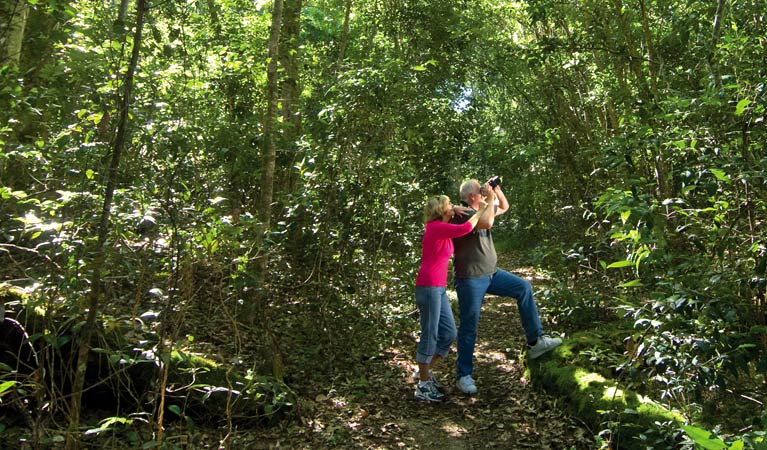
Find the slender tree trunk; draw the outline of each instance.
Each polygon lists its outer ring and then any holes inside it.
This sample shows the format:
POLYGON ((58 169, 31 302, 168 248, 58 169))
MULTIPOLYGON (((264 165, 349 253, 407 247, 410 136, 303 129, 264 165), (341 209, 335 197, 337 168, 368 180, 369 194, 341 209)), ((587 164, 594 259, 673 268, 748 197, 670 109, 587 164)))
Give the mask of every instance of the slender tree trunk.
POLYGON ((261 192, 259 208, 259 217, 264 234, 260 232, 261 238, 270 229, 271 223, 274 182, 274 175, 276 163, 277 146, 279 130, 277 128, 279 83, 278 76, 278 65, 280 36, 283 7, 283 0, 275 0, 273 6, 271 30, 268 46, 268 56, 266 96, 267 105, 263 128, 264 146, 265 144, 261 185, 261 192))
POLYGON ((717 49, 721 34, 721 24, 724 18, 726 5, 726 0, 718 0, 716 13, 715 14, 713 25, 711 51, 709 54, 708 63, 717 85, 720 85, 720 76, 716 59, 717 49))
POLYGON ((642 21, 643 39, 647 52, 649 64, 650 82, 650 87, 651 93, 654 97, 657 90, 657 85, 659 65, 658 57, 655 51, 654 41, 651 28, 650 27, 648 14, 645 0, 639 0, 642 17, 642 21))
POLYGON ((283 379, 284 366, 277 337, 271 326, 271 312, 268 308, 264 286, 266 279, 268 252, 263 251, 265 239, 271 228, 272 209, 278 138, 279 130, 277 129, 279 84, 278 75, 278 62, 280 55, 280 38, 283 10, 283 0, 274 0, 271 29, 268 45, 268 55, 266 97, 267 103, 266 114, 263 121, 264 153, 261 183, 261 192, 259 210, 259 217, 261 224, 257 237, 256 246, 259 250, 259 254, 256 258, 255 271, 255 289, 250 290, 256 295, 251 300, 249 307, 249 322, 253 323, 259 318, 265 332, 265 339, 271 344, 272 350, 273 375, 279 380, 283 379))
POLYGON ((336 65, 336 70, 339 70, 346 56, 346 51, 348 44, 350 25, 350 19, 352 3, 352 0, 347 0, 345 8, 344 19, 342 30, 341 39, 339 45, 339 53, 336 65))
POLYGON ((0 65, 6 64, 12 66, 18 66, 23 45, 23 40, 29 12, 29 6, 26 0, 11 0, 4 6, 0 10, 8 14, 7 25, 7 31, 4 33, 0 33, 0 38, 5 37, 4 41, 0 43, 2 46, 0 56, 0 65), (4 11, 7 7, 8 11, 4 11))
POLYGON ((284 75, 280 80, 283 126, 280 142, 281 158, 279 158, 279 165, 282 169, 281 182, 278 187, 280 191, 292 194, 295 188, 296 178, 293 168, 296 164, 297 154, 297 141, 302 132, 302 120, 300 112, 300 76, 298 63, 300 51, 300 16, 303 5, 301 0, 286 0, 284 4, 282 24, 280 49, 279 53, 284 75))
POLYGON ((639 89, 639 97, 647 103, 650 99, 650 92, 648 86, 647 80, 643 73, 642 69, 643 57, 638 51, 636 43, 632 34, 631 25, 624 9, 623 0, 613 0, 614 8, 621 34, 622 34, 628 55, 629 68, 633 75, 639 89))
POLYGON ((66 442, 66 450, 75 450, 80 448, 79 433, 79 423, 81 412, 81 401, 84 385, 87 362, 90 349, 90 342, 95 325, 101 296, 101 285, 102 271, 105 258, 105 246, 109 232, 110 214, 122 152, 125 146, 127 125, 132 95, 134 76, 138 62, 141 46, 145 12, 148 8, 147 0, 138 0, 133 45, 130 63, 124 79, 123 93, 119 107, 119 114, 117 131, 112 152, 112 157, 108 172, 98 232, 98 237, 94 260, 88 311, 86 322, 82 329, 75 372, 70 412, 70 422, 66 442))
POLYGON ((118 21, 123 23, 127 20, 127 16, 130 0, 120 0, 120 3, 118 13, 118 21))

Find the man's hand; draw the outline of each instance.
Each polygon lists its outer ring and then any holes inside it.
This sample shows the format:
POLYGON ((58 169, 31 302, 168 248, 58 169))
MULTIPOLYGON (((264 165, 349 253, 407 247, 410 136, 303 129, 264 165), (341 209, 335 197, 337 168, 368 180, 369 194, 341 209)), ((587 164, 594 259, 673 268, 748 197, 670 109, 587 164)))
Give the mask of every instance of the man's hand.
POLYGON ((487 203, 492 204, 494 201, 496 197, 496 193, 495 189, 498 189, 498 185, 494 190, 490 185, 486 183, 482 188, 482 193, 485 197, 485 199, 484 199, 487 203))

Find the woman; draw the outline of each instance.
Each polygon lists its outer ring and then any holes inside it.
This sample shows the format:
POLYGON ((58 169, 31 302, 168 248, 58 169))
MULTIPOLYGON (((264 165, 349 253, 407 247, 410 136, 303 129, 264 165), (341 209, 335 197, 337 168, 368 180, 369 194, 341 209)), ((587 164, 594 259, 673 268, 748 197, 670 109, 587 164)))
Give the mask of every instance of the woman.
MULTIPOLYGON (((452 238, 460 237, 471 232, 494 199, 494 191, 487 186, 488 197, 475 214, 464 224, 449 224, 457 209, 444 194, 430 198, 427 202, 424 209, 425 229, 422 242, 422 259, 416 282, 415 295, 420 314, 421 338, 417 347, 416 361, 418 365, 417 378, 419 382, 415 390, 415 399, 434 402, 443 401, 444 395, 438 390, 442 385, 433 377, 432 368, 439 359, 446 357, 456 336, 456 326, 446 291, 448 264, 453 252, 452 238)), ((459 214, 464 212, 459 208, 459 214)))

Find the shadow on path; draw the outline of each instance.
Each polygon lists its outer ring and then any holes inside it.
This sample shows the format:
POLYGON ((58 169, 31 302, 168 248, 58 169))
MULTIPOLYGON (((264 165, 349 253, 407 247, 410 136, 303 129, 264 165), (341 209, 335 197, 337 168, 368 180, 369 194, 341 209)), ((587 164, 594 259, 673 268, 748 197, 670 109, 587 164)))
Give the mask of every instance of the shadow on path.
MULTIPOLYGON (((444 450, 497 448, 508 449, 594 449, 593 433, 568 414, 559 400, 533 388, 525 377, 521 359, 524 348, 524 340, 515 299, 488 296, 483 307, 480 322, 474 374, 479 391, 475 396, 466 396, 455 388, 455 352, 435 370, 435 374, 447 387, 448 398, 444 403, 432 404, 418 401, 413 398, 415 384, 411 377, 416 337, 404 336, 378 357, 365 362, 354 372, 365 374, 360 378, 333 381, 334 388, 303 405, 304 423, 261 441, 261 448, 295 448, 434 449, 444 450)), ((533 280, 534 286, 539 289, 539 280, 533 280)))

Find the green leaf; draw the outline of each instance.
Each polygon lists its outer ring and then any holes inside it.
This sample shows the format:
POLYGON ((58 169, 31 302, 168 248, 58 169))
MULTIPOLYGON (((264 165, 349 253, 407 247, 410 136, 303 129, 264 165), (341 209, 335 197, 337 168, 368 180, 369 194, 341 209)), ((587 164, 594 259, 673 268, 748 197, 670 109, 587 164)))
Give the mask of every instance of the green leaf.
POLYGON ((717 179, 721 181, 728 182, 730 181, 730 177, 723 170, 717 169, 709 169, 709 170, 717 179))
POLYGON ((620 268, 634 266, 635 264, 633 261, 625 260, 621 261, 617 261, 612 263, 607 266, 607 269, 616 268, 620 268))
POLYGON ((711 433, 703 429, 696 427, 687 425, 683 425, 682 427, 689 437, 699 446, 707 450, 719 450, 726 449, 727 445, 718 438, 710 439, 711 433))
POLYGON ((182 414, 180 407, 177 405, 170 405, 167 409, 179 416, 183 415, 182 414))
POLYGON ((619 287, 625 288, 632 287, 639 287, 644 286, 642 282, 638 279, 635 279, 628 282, 620 284, 619 287))
POLYGON ((425 71, 428 69, 424 66, 422 65, 412 66, 412 70, 417 71, 425 71))
POLYGON ((737 349, 748 349, 755 348, 758 346, 754 344, 742 344, 738 346, 737 349))
POLYGON ((736 116, 740 116, 744 114, 745 109, 751 104, 751 101, 747 99, 741 99, 736 106, 735 114, 736 116))
POLYGON ((0 397, 1 397, 3 393, 13 387, 18 382, 14 381, 7 381, 0 384, 0 397))

